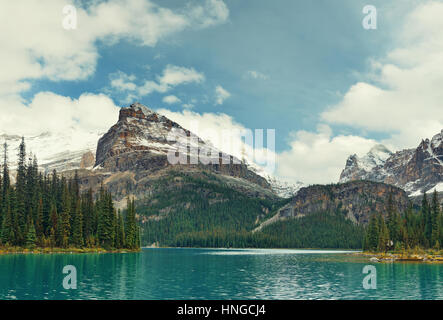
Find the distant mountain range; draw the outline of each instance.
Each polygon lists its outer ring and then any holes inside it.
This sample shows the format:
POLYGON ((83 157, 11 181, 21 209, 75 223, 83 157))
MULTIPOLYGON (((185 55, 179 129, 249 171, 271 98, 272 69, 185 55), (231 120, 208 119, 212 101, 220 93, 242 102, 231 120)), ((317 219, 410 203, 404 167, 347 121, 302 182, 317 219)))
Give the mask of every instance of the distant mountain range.
POLYGON ((340 183, 356 180, 367 180, 387 183, 402 188, 411 196, 417 196, 434 189, 438 191, 443 191, 443 130, 431 139, 424 139, 416 149, 407 149, 400 151, 392 152, 382 145, 377 145, 370 150, 365 156, 359 157, 355 154, 350 156, 347 160, 345 167, 340 176, 340 183))
MULTIPOLYGON (((128 107, 121 108, 119 118, 116 124, 110 128, 108 132, 91 132, 85 133, 74 132, 69 129, 61 133, 51 133, 47 132, 39 135, 26 137, 26 143, 29 157, 36 154, 41 169, 46 173, 51 173, 54 169, 58 172, 71 173, 75 170, 92 170, 96 176, 108 172, 140 171, 144 169, 156 169, 168 166, 167 155, 179 142, 187 143, 188 135, 192 135, 197 143, 196 148, 197 152, 203 150, 209 153, 212 149, 217 156, 221 151, 216 149, 209 141, 204 141, 180 125, 165 117, 138 103, 134 103, 128 107), (185 134, 182 138, 176 135, 177 141, 168 141, 168 136, 174 129, 185 134)), ((304 184, 300 182, 294 184, 281 181, 265 172, 262 168, 252 163, 240 160, 230 155, 225 155, 229 161, 239 163, 235 165, 216 165, 210 166, 213 170, 229 177, 244 178, 250 182, 266 188, 280 197, 288 198, 295 194, 304 184)), ((21 141, 21 136, 2 134, 0 140, 8 143, 9 157, 9 164, 12 171, 15 169, 19 145, 21 141)), ((190 157, 196 157, 192 153, 190 157)), ((200 158, 204 155, 200 154, 200 158)))
MULTIPOLYGON (((144 227, 143 244, 186 245, 241 245, 274 246, 283 245, 277 233, 285 231, 284 223, 296 226, 300 218, 310 217, 309 224, 315 231, 304 230, 303 234, 316 238, 329 239, 328 234, 336 239, 347 238, 346 233, 352 234, 352 247, 358 247, 362 225, 367 224, 371 214, 375 212, 385 212, 387 196, 392 195, 397 209, 402 212, 407 206, 409 196, 442 184, 442 141, 443 131, 431 140, 424 140, 417 149, 411 149, 393 153, 381 145, 376 145, 364 158, 354 155, 349 158, 341 175, 339 184, 323 186, 319 185, 307 186, 300 182, 295 184, 284 183, 266 173, 261 167, 222 152, 212 145, 210 141, 205 141, 179 124, 139 103, 135 103, 127 107, 121 108, 117 122, 105 133, 75 133, 68 130, 60 134, 45 134, 26 138, 27 150, 38 156, 40 166, 47 174, 55 170, 70 178, 77 172, 82 190, 92 188, 95 192, 103 185, 111 192, 118 208, 125 208, 127 196, 136 198, 138 217, 144 227), (186 164, 173 164, 168 157, 185 151, 186 164), (322 214, 328 214, 327 222, 322 218, 322 214), (263 231, 260 238, 256 233, 263 231)), ((10 163, 13 170, 21 137, 4 135, 0 139, 6 140, 9 145, 10 163)), ((302 245, 296 234, 294 239, 285 240, 286 245, 302 245)), ((328 241, 322 242, 325 247, 337 244, 328 241)), ((309 241, 303 245, 309 246, 309 241)))

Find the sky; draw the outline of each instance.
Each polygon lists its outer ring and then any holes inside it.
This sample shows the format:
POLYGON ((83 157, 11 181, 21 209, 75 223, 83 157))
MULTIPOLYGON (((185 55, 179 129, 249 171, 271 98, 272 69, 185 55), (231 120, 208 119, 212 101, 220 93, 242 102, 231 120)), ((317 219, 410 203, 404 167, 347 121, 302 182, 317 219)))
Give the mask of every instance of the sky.
POLYGON ((89 1, 27 0, 18 2, 1 2, 0 7, 0 41, 2 45, 0 53, 0 133, 23 135, 36 135, 47 131, 56 133, 71 128, 74 132, 105 131, 117 121, 119 108, 138 101, 187 127, 198 122, 199 128, 220 130, 251 129, 275 129, 275 151, 268 150, 276 159, 276 168, 270 172, 285 181, 301 181, 308 184, 337 182, 348 156, 355 153, 363 156, 374 144, 383 143, 393 151, 417 146, 423 138, 430 138, 443 128, 443 18, 443 1, 370 1, 377 10, 377 29, 363 29, 366 1, 354 0, 329 1, 325 0, 193 0, 127 0, 89 1), (76 22, 72 25, 72 7, 65 8, 68 3, 75 8, 76 22))

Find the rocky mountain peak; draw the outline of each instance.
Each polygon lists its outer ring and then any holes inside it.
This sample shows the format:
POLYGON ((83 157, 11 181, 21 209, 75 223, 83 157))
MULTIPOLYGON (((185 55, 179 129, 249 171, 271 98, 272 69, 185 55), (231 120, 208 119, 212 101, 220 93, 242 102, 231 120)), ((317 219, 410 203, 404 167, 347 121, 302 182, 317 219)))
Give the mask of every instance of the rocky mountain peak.
MULTIPOLYGON (((171 149, 176 144, 180 137, 176 137, 176 139, 171 139, 170 133, 174 127, 181 132, 184 138, 188 137, 192 134, 178 124, 163 116, 153 111, 147 107, 139 103, 135 103, 127 107, 121 108, 118 122, 113 126, 109 130, 98 142, 96 160, 96 166, 104 164, 105 160, 127 153, 144 151, 153 154, 166 156, 171 149)), ((203 141, 199 140, 200 144, 203 141)))
POLYGON ((380 156, 378 157, 388 158, 392 153, 387 147, 382 144, 377 144, 370 149, 369 153, 375 155, 380 156))
POLYGON ((132 104, 128 107, 125 107, 121 108, 119 116, 119 121, 124 121, 128 119, 128 118, 139 119, 148 119, 153 117, 153 116, 158 118, 159 116, 157 113, 145 106, 137 102, 132 104))
POLYGON ((440 133, 436 134, 432 139, 431 141, 431 145, 432 149, 441 148, 443 148, 443 128, 440 133))
POLYGON ((266 188, 270 188, 266 179, 256 174, 244 163, 232 156, 223 154, 210 143, 204 141, 194 134, 177 123, 139 103, 135 103, 121 109, 119 119, 99 141, 97 147, 95 167, 103 169, 108 172, 116 172, 129 171, 138 173, 142 172, 160 170, 173 165, 168 159, 169 155, 181 156, 185 155, 187 168, 201 168, 230 176, 243 178, 266 188))
POLYGON ((387 183, 403 188, 410 195, 418 195, 434 187, 443 181, 443 130, 431 139, 423 139, 418 147, 414 149, 407 149, 393 153, 382 145, 378 145, 372 148, 365 157, 359 158, 354 155, 349 157, 340 177, 340 182, 345 182, 355 180, 368 180, 387 183))

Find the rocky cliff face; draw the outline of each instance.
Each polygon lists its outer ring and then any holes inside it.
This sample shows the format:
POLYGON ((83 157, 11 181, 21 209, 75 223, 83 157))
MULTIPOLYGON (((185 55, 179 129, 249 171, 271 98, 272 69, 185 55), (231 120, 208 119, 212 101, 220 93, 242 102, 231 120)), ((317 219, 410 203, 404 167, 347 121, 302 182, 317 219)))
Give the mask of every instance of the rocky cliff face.
POLYGON ((370 151, 366 156, 360 158, 356 155, 353 155, 348 158, 345 168, 342 172, 340 178, 340 182, 344 182, 356 180, 368 180, 387 183, 403 188, 409 195, 414 196, 430 190, 443 181, 443 129, 439 134, 435 135, 431 140, 427 139, 422 141, 416 149, 408 149, 392 153, 383 146, 377 146, 370 151))
POLYGON ((271 196, 275 197, 267 180, 248 168, 248 166, 232 156, 222 154, 209 143, 204 141, 185 128, 163 116, 136 102, 128 107, 121 109, 118 122, 99 140, 97 147, 95 167, 93 171, 82 174, 85 187, 94 186, 103 182, 110 190, 116 194, 117 199, 122 198, 128 194, 135 194, 140 198, 152 189, 151 187, 160 176, 168 175, 171 170, 177 170, 190 175, 199 175, 203 172, 219 175, 220 181, 247 192, 258 193, 262 196, 271 196), (168 154, 178 156, 179 151, 183 156, 185 152, 185 164, 181 163, 175 164, 168 160, 168 154), (208 164, 211 159, 212 163, 208 164))
POLYGON ((391 193, 394 205, 399 212, 403 212, 407 207, 409 202, 407 194, 401 189, 394 186, 385 184, 368 181, 353 181, 348 183, 329 185, 316 185, 303 188, 293 197, 289 203, 280 209, 276 215, 257 228, 258 230, 267 225, 274 222, 290 218, 298 218, 306 216, 313 213, 324 212, 335 212, 339 211, 346 215, 346 217, 355 223, 365 225, 368 223, 371 215, 378 212, 386 213, 388 198, 391 193))

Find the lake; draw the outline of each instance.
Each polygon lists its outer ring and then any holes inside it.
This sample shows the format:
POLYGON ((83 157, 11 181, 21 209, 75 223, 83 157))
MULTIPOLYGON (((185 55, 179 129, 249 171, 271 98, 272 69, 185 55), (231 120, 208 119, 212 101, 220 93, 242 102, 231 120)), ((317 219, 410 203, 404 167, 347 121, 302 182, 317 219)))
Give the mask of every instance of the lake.
POLYGON ((366 258, 358 257, 338 251, 261 249, 254 250, 214 249, 146 249, 139 253, 109 254, 11 254, 0 256, 0 299, 265 299, 443 299, 443 265, 416 263, 375 263, 377 279, 377 289, 364 289, 362 283, 365 276, 362 271, 365 265, 370 264, 366 258), (75 266, 77 274, 77 289, 66 290, 63 286, 63 280, 67 275, 61 272, 66 265, 75 266))

